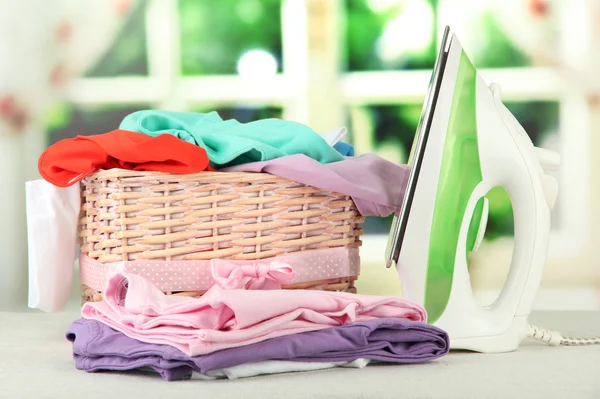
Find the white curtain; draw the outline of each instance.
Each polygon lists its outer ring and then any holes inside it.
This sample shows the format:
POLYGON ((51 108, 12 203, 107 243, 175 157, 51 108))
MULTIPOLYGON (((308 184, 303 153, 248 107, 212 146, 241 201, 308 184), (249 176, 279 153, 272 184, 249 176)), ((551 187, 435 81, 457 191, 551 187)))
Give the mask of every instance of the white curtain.
POLYGON ((45 145, 42 117, 50 104, 60 100, 70 80, 83 74, 109 48, 134 5, 134 0, 0 0, 0 310, 25 308, 27 303, 27 253, 24 181, 39 178, 37 170, 37 160, 45 145))

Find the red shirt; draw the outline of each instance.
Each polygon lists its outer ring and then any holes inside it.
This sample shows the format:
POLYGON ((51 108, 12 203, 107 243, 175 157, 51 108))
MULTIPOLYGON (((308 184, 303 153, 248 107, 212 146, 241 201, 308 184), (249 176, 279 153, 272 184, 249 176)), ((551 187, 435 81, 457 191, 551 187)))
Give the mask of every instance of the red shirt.
POLYGON ((116 168, 140 171, 156 171, 177 174, 188 174, 200 172, 206 170, 215 171, 210 166, 206 151, 202 148, 167 134, 154 137, 139 133, 123 130, 115 130, 108 133, 90 136, 80 136, 59 141, 46 149, 39 158, 38 167, 40 173, 44 179, 58 187, 68 187, 100 169, 107 169, 116 168))

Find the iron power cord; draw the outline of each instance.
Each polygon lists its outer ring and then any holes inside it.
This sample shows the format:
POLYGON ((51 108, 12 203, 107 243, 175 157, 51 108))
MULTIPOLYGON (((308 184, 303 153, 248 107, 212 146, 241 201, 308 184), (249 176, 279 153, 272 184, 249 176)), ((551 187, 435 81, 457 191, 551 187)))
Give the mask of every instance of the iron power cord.
POLYGON ((573 337, 563 337, 558 331, 550 331, 530 324, 528 333, 528 337, 548 344, 552 346, 557 346, 561 345, 568 346, 579 346, 600 344, 600 336, 583 338, 573 337))

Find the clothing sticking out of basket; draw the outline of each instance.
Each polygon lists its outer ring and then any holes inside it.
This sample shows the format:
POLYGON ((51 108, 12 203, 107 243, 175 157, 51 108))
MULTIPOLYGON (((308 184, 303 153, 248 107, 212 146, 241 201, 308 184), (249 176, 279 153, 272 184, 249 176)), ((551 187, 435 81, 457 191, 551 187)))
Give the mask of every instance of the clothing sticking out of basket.
POLYGON ((297 154, 266 161, 249 163, 224 169, 228 172, 264 172, 328 191, 343 193, 351 197, 361 215, 386 217, 401 210, 397 198, 402 198, 410 171, 407 165, 398 165, 388 161, 374 154, 366 154, 327 164, 322 164, 302 154, 297 154))
POLYGON ((116 130, 108 133, 91 136, 78 136, 74 138, 62 140, 52 146, 41 154, 38 164, 39 172, 44 179, 58 187, 68 187, 100 169, 111 169, 116 168, 141 171, 158 171, 176 174, 196 173, 206 170, 214 170, 209 165, 209 160, 204 149, 182 141, 168 135, 159 136, 154 138, 140 133, 122 130, 116 130))
POLYGON ((286 155, 303 154, 321 163, 328 163, 344 160, 343 156, 313 130, 304 124, 273 118, 259 120, 247 123, 241 123, 234 119, 224 120, 215 112, 204 113, 145 110, 132 113, 124 118, 118 128, 133 131, 156 137, 163 135, 173 135, 184 141, 200 146, 206 150, 212 166, 217 169, 251 162, 275 159, 286 155))

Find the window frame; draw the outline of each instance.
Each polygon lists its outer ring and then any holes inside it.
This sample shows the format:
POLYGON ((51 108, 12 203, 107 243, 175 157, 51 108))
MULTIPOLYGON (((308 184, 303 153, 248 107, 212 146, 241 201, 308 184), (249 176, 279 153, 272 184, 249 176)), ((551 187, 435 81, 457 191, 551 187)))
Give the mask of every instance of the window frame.
MULTIPOLYGON (((317 0, 282 0, 282 17, 283 72, 270 79, 251 81, 236 75, 181 76, 178 0, 152 0, 147 3, 145 32, 147 40, 148 76, 87 77, 76 79, 67 88, 67 101, 79 105, 110 105, 148 103, 159 109, 187 110, 193 105, 227 106, 241 104, 275 106, 282 108, 284 118, 306 123, 317 130, 326 130, 346 124, 348 108, 375 105, 413 104, 423 102, 431 71, 392 71, 340 72, 340 49, 343 41, 340 16, 341 0, 324 2, 317 0), (327 113, 322 111, 325 102, 327 113)), ((568 85, 560 69, 552 67, 526 67, 518 68, 484 69, 478 71, 488 83, 497 82, 502 88, 504 101, 531 101, 550 100, 559 102, 559 118, 563 163, 559 173, 561 185, 557 204, 561 207, 559 228, 551 232, 549 258, 556 259, 574 258, 588 247, 590 202, 589 172, 590 158, 589 152, 591 129, 586 93, 577 85, 568 85)), ((573 67, 583 66, 586 59, 586 46, 568 46, 574 42, 587 43, 589 34, 585 23, 588 19, 573 15, 577 7, 571 4, 561 16, 561 57, 570 60, 573 67)), ((382 263, 388 235, 365 235, 363 239, 362 258, 364 262, 382 263)), ((572 0, 583 5, 587 0, 572 0)))

